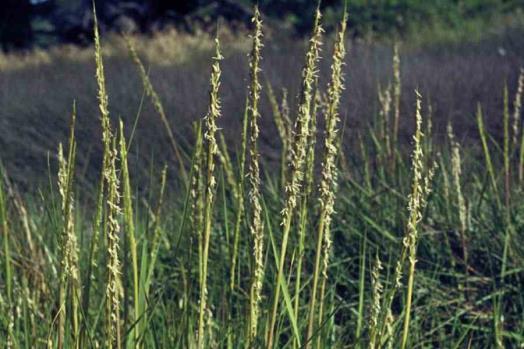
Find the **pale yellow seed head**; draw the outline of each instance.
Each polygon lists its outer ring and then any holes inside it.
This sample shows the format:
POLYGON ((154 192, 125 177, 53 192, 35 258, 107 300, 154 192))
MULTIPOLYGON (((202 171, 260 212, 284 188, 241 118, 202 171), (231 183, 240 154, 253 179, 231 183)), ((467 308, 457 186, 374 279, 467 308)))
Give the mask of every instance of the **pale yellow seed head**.
POLYGON ((260 178, 259 155, 257 144, 259 136, 259 130, 258 121, 260 114, 258 109, 259 105, 261 86, 259 82, 259 78, 262 42, 262 21, 257 7, 255 7, 253 22, 255 26, 255 30, 253 36, 253 45, 250 57, 250 77, 251 83, 249 89, 250 139, 250 145, 249 149, 250 159, 248 172, 248 176, 250 185, 249 196, 249 201, 251 205, 251 217, 250 230, 253 242, 254 266, 251 284, 250 297, 250 327, 249 331, 250 343, 256 338, 257 332, 259 312, 259 304, 261 300, 261 296, 264 267, 263 259, 264 255, 263 241, 264 242, 262 215, 262 207, 260 201, 260 178))

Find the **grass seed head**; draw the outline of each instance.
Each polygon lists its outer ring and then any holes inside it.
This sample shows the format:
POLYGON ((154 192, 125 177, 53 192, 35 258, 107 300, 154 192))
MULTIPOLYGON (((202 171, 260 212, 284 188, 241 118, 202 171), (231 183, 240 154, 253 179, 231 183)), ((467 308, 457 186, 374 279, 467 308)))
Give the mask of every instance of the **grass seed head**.
POLYGON ((521 120, 522 98, 523 93, 524 95, 524 68, 521 68, 518 80, 518 85, 517 90, 515 94, 513 105, 513 128, 512 126, 513 134, 513 146, 516 147, 520 130, 521 120))
POLYGON ((215 57, 214 55, 210 81, 209 104, 208 111, 204 119, 204 133, 203 138, 205 146, 205 154, 206 160, 204 192, 202 194, 204 205, 204 218, 202 238, 201 268, 200 285, 199 316, 197 335, 197 345, 198 349, 203 349, 205 346, 205 333, 208 322, 210 309, 207 303, 208 292, 207 285, 207 271, 209 247, 212 227, 214 197, 216 188, 215 168, 216 166, 216 157, 218 153, 218 146, 216 136, 218 128, 216 123, 221 114, 221 107, 219 93, 221 74, 220 62, 223 58, 220 49, 220 43, 217 36, 215 41, 216 45, 215 57))
POLYGON ((250 159, 248 173, 250 187, 249 196, 249 200, 251 207, 251 219, 250 228, 253 244, 254 263, 250 294, 250 318, 249 341, 253 342, 257 335, 259 311, 259 304, 261 300, 261 296, 264 268, 264 229, 262 219, 262 212, 260 186, 260 169, 259 160, 260 156, 257 145, 259 136, 259 128, 258 124, 260 116, 258 107, 260 98, 261 86, 259 79, 262 42, 262 22, 258 8, 255 7, 253 22, 255 26, 253 37, 253 45, 250 57, 250 79, 251 83, 249 89, 250 132, 250 144, 249 151, 250 159))

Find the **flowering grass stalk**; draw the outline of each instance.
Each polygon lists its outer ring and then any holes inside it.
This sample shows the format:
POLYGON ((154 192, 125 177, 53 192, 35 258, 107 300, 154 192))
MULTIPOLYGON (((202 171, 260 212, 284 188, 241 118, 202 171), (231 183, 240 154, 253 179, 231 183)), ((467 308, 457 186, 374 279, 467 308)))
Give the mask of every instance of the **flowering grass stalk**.
POLYGON ((74 344, 75 349, 80 347, 79 316, 80 284, 79 274, 78 247, 75 228, 74 213, 73 183, 74 179, 76 148, 75 134, 76 108, 74 104, 72 118, 67 159, 64 157, 62 143, 59 144, 58 157, 59 164, 58 181, 58 187, 61 198, 61 209, 63 221, 63 226, 60 238, 61 262, 59 301, 60 306, 58 317, 59 332, 58 347, 62 348, 65 340, 64 328, 66 320, 67 309, 69 304, 72 312, 71 317, 71 326, 74 344), (67 300, 67 296, 68 290, 71 296, 69 303, 67 300))
POLYGON ((122 288, 120 279, 119 242, 120 225, 118 220, 121 212, 120 206, 119 181, 117 173, 116 163, 118 154, 117 150, 116 141, 114 137, 109 116, 108 99, 106 88, 104 69, 96 12, 94 12, 95 21, 94 26, 96 77, 98 88, 99 109, 102 128, 103 158, 103 165, 102 167, 103 177, 107 190, 106 202, 107 208, 107 215, 105 231, 107 236, 107 280, 105 293, 106 301, 106 347, 110 349, 114 347, 120 349, 122 345, 121 341, 120 324, 120 304, 122 288))
POLYGON ((321 42, 321 38, 323 31, 320 21, 321 19, 321 14, 319 9, 317 9, 313 30, 306 58, 306 64, 303 70, 303 77, 299 108, 294 130, 295 134, 291 151, 290 174, 285 189, 286 198, 282 212, 282 220, 281 224, 282 230, 282 238, 280 254, 278 261, 278 265, 273 294, 273 303, 270 313, 269 322, 266 340, 266 348, 272 349, 275 342, 275 328, 277 320, 281 288, 283 284, 284 272, 288 240, 292 222, 303 182, 304 174, 304 166, 306 155, 306 149, 309 132, 308 128, 311 115, 311 102, 314 97, 313 88, 317 75, 317 66, 319 58, 321 42))
POLYGON ((212 227, 214 199, 216 187, 215 171, 218 148, 216 137, 216 133, 218 129, 216 122, 221 113, 221 107, 220 103, 219 92, 221 73, 220 62, 223 58, 220 50, 220 46, 218 38, 216 40, 216 49, 210 82, 210 99, 208 112, 204 119, 205 166, 204 211, 204 218, 202 238, 202 246, 200 288, 199 315, 197 339, 197 345, 198 349, 205 349, 205 329, 207 321, 206 316, 208 312, 207 301, 208 292, 207 287, 208 260, 210 240, 212 227))
POLYGON ((434 173, 432 168, 425 175, 425 156, 422 145, 424 135, 422 132, 422 118, 421 95, 416 91, 417 98, 416 107, 416 130, 413 138, 414 142, 414 147, 412 155, 412 186, 408 206, 409 216, 407 226, 406 235, 403 240, 403 246, 407 249, 407 253, 409 265, 408 276, 404 323, 402 335, 401 348, 406 348, 409 334, 409 328, 411 312, 412 298, 414 286, 414 278, 416 261, 416 253, 419 234, 418 225, 422 218, 423 209, 426 205, 428 196, 431 190, 430 183, 434 173))
POLYGON ((260 169, 259 160, 260 156, 257 144, 259 136, 259 132, 258 119, 260 118, 259 105, 261 86, 259 79, 260 66, 262 43, 262 22, 258 8, 255 7, 253 19, 252 20, 255 26, 253 37, 253 45, 250 60, 250 77, 251 83, 249 89, 250 135, 250 143, 249 152, 250 158, 248 175, 250 187, 249 196, 249 200, 251 208, 251 217, 250 228, 251 238, 253 245, 252 251, 254 258, 252 264, 252 270, 250 290, 249 313, 249 323, 248 338, 247 342, 249 347, 253 346, 257 337, 258 330, 259 306, 261 298, 262 286, 264 274, 264 228, 262 220, 262 212, 260 186, 260 169))
MULTIPOLYGON (((124 130, 124 126, 122 121, 120 121, 119 133, 120 143, 120 164, 123 186, 123 210, 125 229, 129 245, 129 250, 131 255, 131 259, 133 286, 133 314, 132 321, 133 323, 139 321, 141 315, 145 310, 140 306, 139 297, 139 280, 138 259, 137 244, 135 234, 135 228, 130 178, 128 164, 127 148, 124 130)), ((142 346, 139 344, 140 326, 142 323, 136 323, 133 329, 133 337, 132 339, 133 347, 138 348, 142 346)))
POLYGON ((321 167, 321 177, 319 188, 320 215, 317 236, 316 252, 314 266, 312 290, 309 306, 308 326, 306 340, 306 348, 309 348, 314 330, 315 320, 322 321, 325 290, 331 247, 331 221, 334 208, 337 185, 337 177, 336 160, 338 153, 337 130, 338 132, 340 99, 344 88, 343 81, 343 69, 346 52, 345 47, 345 36, 347 17, 347 12, 345 12, 338 31, 333 53, 333 61, 331 69, 331 80, 328 87, 327 102, 327 107, 325 112, 326 128, 324 142, 324 156, 321 167), (318 284, 321 277, 320 296, 320 307, 317 314, 316 304, 318 288, 318 284))

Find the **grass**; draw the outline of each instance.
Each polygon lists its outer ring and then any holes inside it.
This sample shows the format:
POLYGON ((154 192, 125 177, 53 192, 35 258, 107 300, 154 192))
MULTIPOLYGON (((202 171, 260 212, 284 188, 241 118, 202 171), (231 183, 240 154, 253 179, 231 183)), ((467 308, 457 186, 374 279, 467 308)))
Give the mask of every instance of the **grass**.
MULTIPOLYGON (((0 186, 0 224, 2 244, 0 283, 0 330, 8 348, 241 348, 300 348, 515 347, 523 343, 524 319, 522 232, 524 224, 521 177, 524 139, 521 110, 522 76, 515 72, 518 86, 502 89, 497 130, 485 120, 480 103, 476 121, 478 137, 463 144, 450 123, 445 141, 433 134, 432 109, 417 89, 413 110, 401 103, 404 86, 399 48, 392 56, 392 82, 379 89, 380 110, 369 114, 365 128, 344 127, 342 97, 345 86, 353 82, 346 75, 345 15, 335 35, 328 76, 324 76, 322 16, 318 11, 305 59, 296 106, 284 92, 282 99, 266 78, 262 16, 255 10, 248 74, 244 111, 238 114, 240 150, 222 136, 229 124, 223 121, 223 52, 217 35, 210 73, 207 114, 193 125, 193 135, 182 140, 162 107, 162 100, 131 40, 128 44, 137 75, 160 118, 160 124, 169 141, 163 151, 172 154, 163 158, 177 163, 173 168, 129 162, 137 147, 133 137, 135 122, 120 121, 111 111, 101 39, 95 24, 95 71, 101 139, 99 175, 94 194, 78 180, 81 136, 74 104, 67 146, 58 147, 58 176, 50 175, 50 185, 35 194, 21 195, 2 167, 0 186), (275 141, 281 145, 275 161, 261 148, 264 126, 275 123, 275 141), (411 144, 405 144, 400 136, 403 124, 415 125, 411 144), (144 190, 136 178, 145 171, 150 182, 144 190), (271 102, 267 113, 260 105, 265 97, 271 102)), ((57 164, 50 160, 50 174, 57 164)))

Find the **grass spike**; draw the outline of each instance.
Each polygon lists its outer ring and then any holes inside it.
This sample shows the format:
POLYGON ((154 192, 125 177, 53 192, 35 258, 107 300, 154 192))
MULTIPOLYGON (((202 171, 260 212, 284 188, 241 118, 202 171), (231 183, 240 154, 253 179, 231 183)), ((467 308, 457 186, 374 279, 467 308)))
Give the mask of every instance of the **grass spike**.
POLYGON ((206 327, 207 322, 206 315, 209 311, 207 303, 208 294, 207 283, 208 261, 209 249, 212 227, 214 198, 216 189, 215 166, 216 158, 218 151, 218 147, 216 137, 216 133, 218 129, 216 122, 221 114, 221 109, 219 93, 221 74, 220 62, 223 58, 220 49, 219 39, 215 38, 216 48, 210 81, 209 106, 208 112, 204 119, 205 166, 204 211, 204 220, 202 238, 202 267, 200 281, 200 290, 199 313, 197 340, 197 349, 205 349, 206 327))
POLYGON ((258 320, 260 311, 259 306, 261 299, 262 286, 264 275, 264 228, 262 218, 262 212, 260 186, 260 168, 259 161, 260 155, 258 149, 259 127, 258 123, 260 118, 259 105, 261 86, 259 79, 262 43, 262 21, 258 7, 255 6, 252 22, 254 23, 253 44, 250 56, 250 73, 249 100, 250 124, 249 154, 250 158, 248 172, 248 177, 250 186, 249 195, 249 200, 251 208, 251 216, 250 227, 251 239, 253 244, 252 251, 254 257, 253 264, 250 289, 248 346, 253 346, 256 340, 258 331, 258 320))
POLYGON ((303 182, 307 140, 309 133, 308 128, 311 111, 310 109, 313 96, 313 88, 317 75, 317 65, 319 60, 321 41, 323 30, 321 24, 321 13, 317 8, 314 24, 312 38, 310 39, 308 51, 306 57, 306 64, 303 70, 300 103, 294 129, 294 140, 291 151, 290 174, 285 189, 285 201, 283 210, 281 211, 282 217, 282 239, 280 255, 273 295, 273 301, 269 319, 266 341, 266 348, 272 349, 276 341, 275 336, 275 330, 277 319, 280 300, 281 283, 280 280, 284 278, 284 269, 287 252, 287 247, 291 225, 301 188, 303 182))
POLYGON ((110 349, 114 348, 121 349, 120 323, 120 302, 121 294, 120 271, 120 263, 118 254, 119 246, 119 236, 120 228, 118 220, 120 213, 120 207, 119 180, 116 168, 117 153, 116 144, 111 126, 108 106, 109 106, 105 80, 104 68, 100 40, 96 10, 93 8, 95 21, 94 25, 96 76, 98 88, 99 109, 102 127, 103 159, 103 180, 107 188, 107 195, 106 199, 107 211, 106 231, 107 237, 107 253, 108 257, 107 264, 106 303, 106 347, 110 349))
POLYGON ((338 125, 340 121, 339 112, 340 101, 344 87, 343 67, 346 53, 345 44, 345 37, 347 18, 347 13, 345 13, 338 31, 333 53, 333 61, 331 69, 331 79, 328 87, 327 102, 327 107, 325 112, 326 128, 324 142, 324 155, 321 167, 321 177, 319 187, 319 193, 320 215, 317 236, 313 277, 312 292, 310 299, 307 335, 306 340, 306 348, 309 348, 314 330, 315 320, 323 322, 323 311, 325 288, 327 283, 329 259, 331 252, 331 222, 334 209, 338 173, 336 167, 336 159, 338 155, 338 125), (320 307, 317 314, 316 304, 319 282, 320 280, 320 307))

